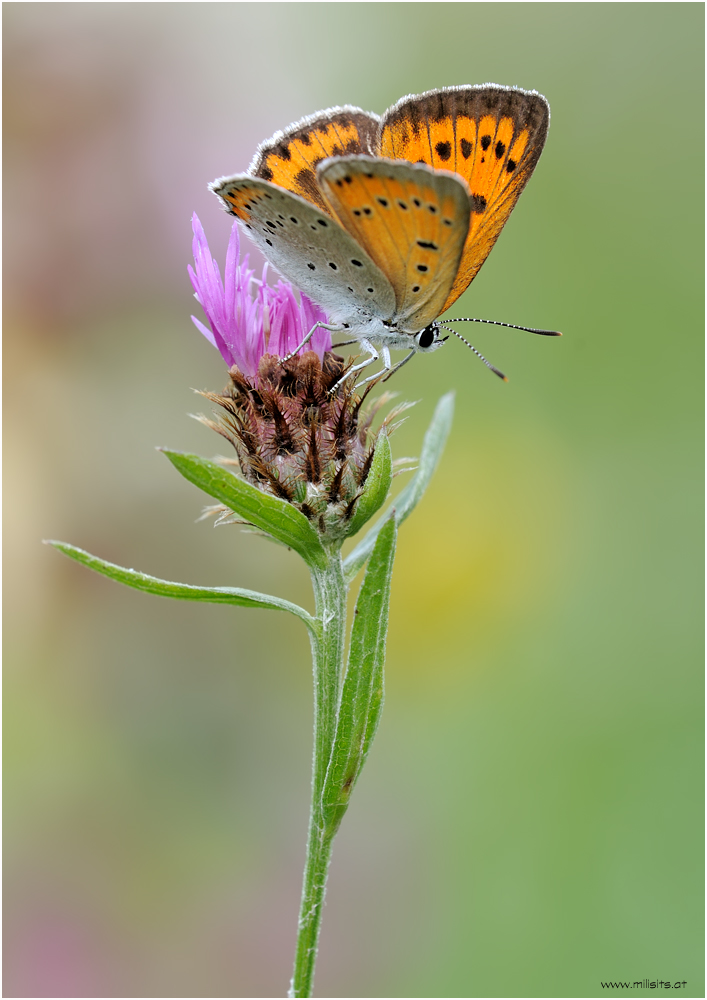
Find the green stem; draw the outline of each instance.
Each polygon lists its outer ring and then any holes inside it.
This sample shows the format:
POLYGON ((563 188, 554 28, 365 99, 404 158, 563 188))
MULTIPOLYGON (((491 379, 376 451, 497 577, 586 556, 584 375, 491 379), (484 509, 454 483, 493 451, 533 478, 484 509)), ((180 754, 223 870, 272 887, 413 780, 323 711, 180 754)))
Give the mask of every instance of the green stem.
POLYGON ((295 998, 312 996, 312 987, 327 875, 336 828, 325 814, 323 791, 336 731, 337 713, 344 668, 347 587, 344 581, 342 560, 338 551, 330 555, 325 568, 311 568, 317 616, 320 627, 319 636, 312 635, 314 681, 314 745, 311 810, 294 970, 289 996, 295 998))

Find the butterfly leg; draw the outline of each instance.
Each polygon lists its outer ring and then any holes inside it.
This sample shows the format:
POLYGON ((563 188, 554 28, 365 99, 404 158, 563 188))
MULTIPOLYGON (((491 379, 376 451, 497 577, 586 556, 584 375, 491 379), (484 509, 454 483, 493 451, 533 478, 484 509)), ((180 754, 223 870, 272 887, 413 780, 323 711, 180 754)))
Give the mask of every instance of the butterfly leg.
MULTIPOLYGON (((338 387, 342 383, 352 374, 363 369, 378 359, 380 355, 373 345, 367 339, 361 339, 360 343, 363 349, 369 352, 369 357, 362 362, 351 367, 346 373, 329 391, 333 393, 338 387)), ((384 355, 388 353, 388 367, 389 365, 389 353, 386 348, 383 348, 384 355)))
MULTIPOLYGON (((374 375, 369 377, 361 382, 356 388, 367 383, 367 382, 372 381, 387 373, 386 378, 382 381, 386 381, 413 357, 417 352, 414 348, 407 356, 394 366, 390 367, 390 358, 388 353, 388 367, 374 375)), ((385 360, 385 352, 384 355, 384 362, 385 360)))
POLYGON ((414 348, 411 352, 396 365, 392 368, 384 380, 386 381, 396 372, 404 365, 417 353, 414 348))
MULTIPOLYGON (((381 347, 381 353, 384 367, 381 371, 363 380, 354 387, 357 388, 377 379, 382 375, 390 371, 392 367, 389 348, 386 346, 381 347)), ((369 362, 376 359, 369 359, 367 363, 371 363, 369 362)))
POLYGON ((317 329, 322 328, 329 330, 330 332, 339 333, 343 332, 342 328, 322 322, 317 322, 315 324, 295 350, 291 352, 281 359, 281 362, 288 361, 298 353, 311 339, 317 329))

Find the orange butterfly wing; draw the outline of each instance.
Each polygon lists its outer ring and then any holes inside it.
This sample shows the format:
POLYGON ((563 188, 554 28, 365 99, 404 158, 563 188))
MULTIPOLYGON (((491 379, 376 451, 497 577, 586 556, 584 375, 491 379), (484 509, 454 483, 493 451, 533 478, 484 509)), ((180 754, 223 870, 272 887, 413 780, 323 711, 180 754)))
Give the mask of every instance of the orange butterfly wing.
POLYGON ((249 175, 269 181, 306 199, 323 210, 327 210, 316 180, 316 166, 329 157, 357 154, 375 154, 380 121, 377 115, 349 106, 338 108, 332 108, 300 120, 261 144, 258 149, 248 170, 249 175))
POLYGON ((549 123, 549 106, 541 95, 512 88, 486 85, 442 89, 415 97, 404 98, 386 112, 382 119, 379 152, 381 156, 423 163, 460 174, 468 184, 471 194, 471 221, 456 277, 440 312, 445 311, 466 289, 486 259, 536 164, 545 142, 549 123))
POLYGON ((317 175, 321 189, 343 227, 370 256, 390 282, 395 292, 395 322, 402 332, 416 333, 438 317, 455 279, 469 226, 470 206, 468 187, 449 171, 434 171, 426 167, 389 159, 356 156, 330 159, 319 167, 317 175))

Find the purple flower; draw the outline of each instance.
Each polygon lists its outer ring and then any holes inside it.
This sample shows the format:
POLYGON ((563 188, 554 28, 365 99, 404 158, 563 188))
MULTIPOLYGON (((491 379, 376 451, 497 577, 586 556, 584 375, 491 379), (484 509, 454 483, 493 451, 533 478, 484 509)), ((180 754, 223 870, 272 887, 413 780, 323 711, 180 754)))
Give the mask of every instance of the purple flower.
MULTIPOLYGON (((206 314, 210 329, 192 315, 193 322, 210 343, 218 349, 229 368, 235 364, 245 376, 255 377, 261 357, 266 353, 282 357, 293 351, 317 322, 328 322, 326 314, 302 293, 298 300, 291 285, 281 280, 274 286, 267 285, 267 263, 259 280, 254 277, 254 271, 248 268, 248 255, 241 262, 237 222, 233 224, 226 259, 225 273, 223 283, 216 261, 212 258, 203 228, 195 213, 192 218, 194 267, 188 268, 196 298, 206 314)), ((331 349, 330 332, 319 327, 304 350, 314 351, 322 362, 324 352, 331 349)))

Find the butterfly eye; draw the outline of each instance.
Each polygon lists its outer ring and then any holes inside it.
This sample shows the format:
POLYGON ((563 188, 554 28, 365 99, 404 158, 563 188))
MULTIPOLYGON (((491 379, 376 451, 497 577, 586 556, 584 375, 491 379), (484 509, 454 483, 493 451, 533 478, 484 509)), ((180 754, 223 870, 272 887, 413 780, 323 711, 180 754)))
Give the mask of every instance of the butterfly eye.
POLYGON ((430 324, 417 334, 416 339, 419 347, 423 349, 427 349, 433 344, 436 339, 436 329, 433 324, 430 324))

